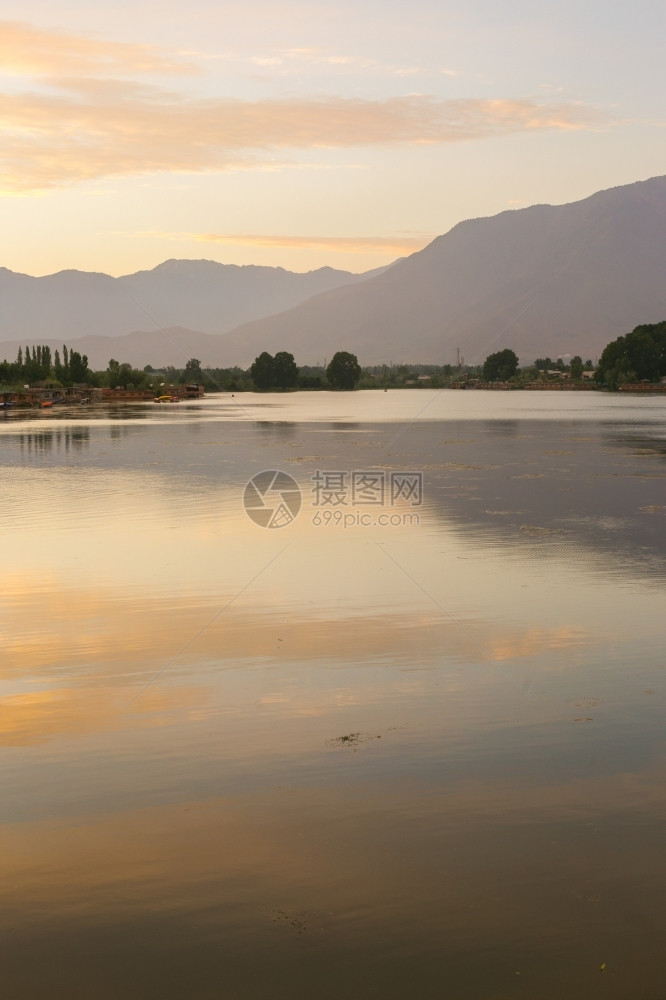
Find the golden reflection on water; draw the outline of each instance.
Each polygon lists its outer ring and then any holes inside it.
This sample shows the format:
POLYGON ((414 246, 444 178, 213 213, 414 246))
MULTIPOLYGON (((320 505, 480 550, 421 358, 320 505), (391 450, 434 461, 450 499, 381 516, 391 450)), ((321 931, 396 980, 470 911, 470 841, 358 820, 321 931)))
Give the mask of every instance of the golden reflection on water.
POLYGON ((135 665, 148 662, 152 665, 170 659, 186 641, 197 636, 184 655, 193 660, 216 660, 221 669, 252 660, 360 661, 391 656, 397 663, 427 663, 441 655, 477 660, 483 657, 482 647, 496 659, 504 660, 541 653, 548 649, 560 650, 592 641, 592 635, 580 626, 546 626, 467 618, 465 628, 480 640, 478 648, 470 643, 468 635, 442 614, 422 607, 409 615, 398 609, 372 613, 362 606, 354 613, 340 609, 328 618, 323 610, 314 614, 304 607, 295 614, 279 608, 238 609, 221 613, 234 594, 222 594, 218 602, 189 601, 176 598, 145 597, 137 609, 137 598, 101 586, 99 590, 71 588, 36 593, 17 587, 14 577, 0 586, 0 600, 11 595, 15 607, 5 615, 7 636, 0 678, 31 676, 52 667, 58 675, 71 675, 74 682, 86 664, 95 673, 108 674, 111 664, 116 677, 135 665))
POLYGON ((128 709, 126 694, 118 690, 75 687, 52 688, 16 695, 4 696, 0 713, 0 746, 28 746, 43 743, 58 737, 75 737, 93 733, 112 732, 129 728, 173 725, 191 718, 191 710, 200 704, 201 694, 197 688, 180 685, 177 690, 158 688, 147 691, 142 702, 140 715, 128 709))
MULTIPOLYGON (((0 696, 0 809, 0 928, 13 939, 4 979, 10 1000, 137 997, 256 998, 453 996, 579 998, 599 995, 600 964, 614 971, 603 977, 604 997, 655 996, 663 901, 656 888, 664 813, 663 619, 657 573, 641 575, 639 561, 613 571, 607 552, 550 527, 546 518, 512 504, 503 482, 542 473, 520 465, 523 438, 554 462, 572 457, 567 443, 540 445, 541 430, 497 426, 484 458, 464 454, 479 443, 467 428, 443 427, 441 448, 463 449, 449 460, 430 439, 422 466, 435 474, 416 527, 317 529, 309 500, 295 523, 277 533, 260 529, 245 516, 241 501, 245 481, 275 449, 268 428, 239 439, 206 415, 207 425, 187 430, 187 439, 152 439, 150 420, 75 436, 27 438, 3 486, 0 696), (190 457, 204 452, 214 457, 210 475, 190 457)), ((303 482, 329 444, 352 462, 375 446, 364 428, 319 426, 316 451, 292 426, 282 428, 284 468, 303 467, 303 482)), ((555 470, 551 495, 577 525, 590 516, 569 499, 566 471, 555 470)), ((654 504, 654 481, 630 471, 627 510, 654 504)), ((628 519, 609 515, 594 529, 626 535, 628 519)), ((628 459, 622 450, 608 456, 613 476, 628 459)))
MULTIPOLYGON (((3 581, 2 596, 12 595, 15 609, 6 619, 8 638, 0 671, 7 693, 0 706, 0 743, 26 745, 55 737, 148 725, 152 715, 172 721, 180 713, 210 698, 210 673, 238 671, 251 664, 282 668, 288 665, 310 668, 316 685, 316 670, 329 665, 353 665, 359 671, 373 663, 388 664, 395 673, 441 668, 445 662, 468 664, 503 661, 589 646, 592 636, 579 627, 544 628, 477 621, 467 623, 464 631, 432 612, 337 615, 331 618, 303 613, 290 617, 279 611, 231 610, 216 620, 220 605, 184 605, 174 598, 131 599, 109 588, 42 590, 32 601, 25 577, 19 590, 15 577, 3 581), (155 683, 130 705, 130 699, 157 674, 155 683), (174 657, 204 625, 205 630, 180 655, 174 657), (12 683, 39 689, 12 693, 12 683), (470 628, 479 645, 469 644, 470 628)), ((263 695, 259 703, 279 706, 280 715, 326 714, 326 703, 313 692, 263 695)), ((359 677, 346 692, 336 691, 337 701, 371 704, 377 693, 373 682, 366 687, 359 677)))

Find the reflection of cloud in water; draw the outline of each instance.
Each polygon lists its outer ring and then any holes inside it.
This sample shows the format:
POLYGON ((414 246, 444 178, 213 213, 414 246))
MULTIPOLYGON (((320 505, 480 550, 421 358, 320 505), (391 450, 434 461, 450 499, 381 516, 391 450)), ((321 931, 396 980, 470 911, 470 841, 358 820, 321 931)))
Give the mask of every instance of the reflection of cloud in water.
MULTIPOLYGON (((169 659, 208 622, 211 623, 181 657, 186 662, 214 662, 220 669, 233 668, 244 662, 362 662, 379 659, 399 665, 434 664, 447 657, 472 662, 483 661, 484 655, 462 631, 436 611, 369 611, 347 615, 339 612, 332 618, 300 608, 231 608, 214 622, 215 614, 228 603, 231 596, 221 595, 219 601, 183 601, 177 598, 143 597, 139 608, 135 596, 108 588, 78 590, 74 587, 19 593, 15 577, 9 584, 13 602, 0 677, 30 676, 53 667, 75 679, 85 665, 84 675, 110 670, 116 684, 127 674, 169 659)), ((508 660, 591 643, 592 634, 575 625, 545 627, 526 622, 520 624, 467 617, 464 626, 495 659, 508 660)))
POLYGON ((129 729, 150 729, 154 727, 186 723, 191 716, 191 710, 201 703, 201 690, 180 686, 175 690, 156 686, 148 690, 135 711, 128 710, 128 699, 125 691, 117 688, 83 686, 79 683, 68 687, 52 688, 3 697, 0 709, 0 746, 33 746, 61 737, 71 738, 129 729))
POLYGON ((187 721, 199 712, 240 712, 241 717, 254 717, 257 710, 284 719, 327 716, 349 706, 374 706, 379 685, 385 702, 421 695, 433 684, 456 691, 504 682, 491 661, 539 671, 569 669, 577 660, 570 655, 600 642, 593 633, 574 625, 539 625, 467 618, 464 631, 430 610, 407 612, 392 610, 327 616, 300 608, 234 607, 213 621, 224 603, 147 596, 140 599, 109 587, 85 589, 54 587, 33 591, 14 578, 4 581, 7 595, 12 595, 0 680, 6 693, 0 714, 0 743, 31 745, 66 733, 70 736, 187 721), (210 707, 222 683, 224 704, 210 707), (472 676, 460 672, 471 665, 486 667, 472 676), (267 682, 265 669, 279 671, 267 682))

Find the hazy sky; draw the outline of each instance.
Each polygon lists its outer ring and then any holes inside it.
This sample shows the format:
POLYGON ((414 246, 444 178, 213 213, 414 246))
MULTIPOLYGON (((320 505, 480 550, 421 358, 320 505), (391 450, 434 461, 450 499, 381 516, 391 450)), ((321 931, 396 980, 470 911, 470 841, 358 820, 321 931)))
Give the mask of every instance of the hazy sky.
POLYGON ((326 264, 361 272, 411 252, 461 220, 538 202, 564 203, 601 189, 666 173, 666 121, 663 72, 666 7, 662 0, 561 0, 467 0, 466 4, 426 0, 322 0, 228 3, 105 0, 92 4, 78 0, 5 0, 0 28, 0 208, 3 240, 0 266, 37 275, 72 267, 120 274, 151 267, 170 257, 209 258, 228 263, 278 265, 303 272, 326 264))

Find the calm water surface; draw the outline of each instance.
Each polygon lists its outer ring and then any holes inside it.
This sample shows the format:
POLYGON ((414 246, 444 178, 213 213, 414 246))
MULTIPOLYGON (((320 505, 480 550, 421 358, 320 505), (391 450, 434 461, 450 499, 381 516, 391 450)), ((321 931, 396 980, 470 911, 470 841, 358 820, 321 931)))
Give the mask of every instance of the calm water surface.
POLYGON ((666 577, 666 400, 594 394, 397 391, 212 397, 190 404, 14 414, 0 418, 2 650, 0 669, 0 911, 3 1000, 220 1000, 407 997, 663 1000, 666 991, 662 954, 665 902, 664 584, 666 577), (284 470, 302 494, 298 516, 278 529, 259 527, 243 509, 245 483, 263 470, 284 470), (421 497, 390 489, 403 472, 423 473, 421 497), (362 491, 361 475, 386 492, 362 491))

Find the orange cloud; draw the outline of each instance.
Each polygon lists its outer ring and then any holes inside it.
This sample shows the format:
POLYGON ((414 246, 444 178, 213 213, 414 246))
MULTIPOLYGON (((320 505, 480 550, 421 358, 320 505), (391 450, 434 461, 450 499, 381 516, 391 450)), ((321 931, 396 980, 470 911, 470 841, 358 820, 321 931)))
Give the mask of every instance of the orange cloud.
POLYGON ((193 173, 273 165, 277 152, 366 147, 391 147, 458 142, 528 131, 567 131, 602 127, 609 119, 599 111, 579 104, 541 105, 532 100, 465 100, 443 101, 422 95, 376 100, 335 97, 246 101, 221 98, 196 100, 154 87, 113 80, 59 80, 58 89, 50 94, 29 93, 0 96, 0 128, 5 133, 0 163, 0 183, 5 190, 17 192, 53 188, 95 178, 165 172, 193 173))
POLYGON ((0 25, 0 63, 5 73, 26 74, 41 76, 82 75, 114 73, 143 74, 147 73, 180 74, 198 72, 193 65, 172 54, 150 45, 99 40, 55 30, 43 30, 26 23, 1 20, 0 25))
POLYGON ((278 247, 282 249, 326 249, 334 252, 355 253, 411 253, 422 248, 434 238, 434 234, 411 237, 349 236, 316 236, 260 234, 230 234, 146 231, 132 234, 138 237, 158 238, 179 241, 214 242, 226 245, 262 247, 278 247))

